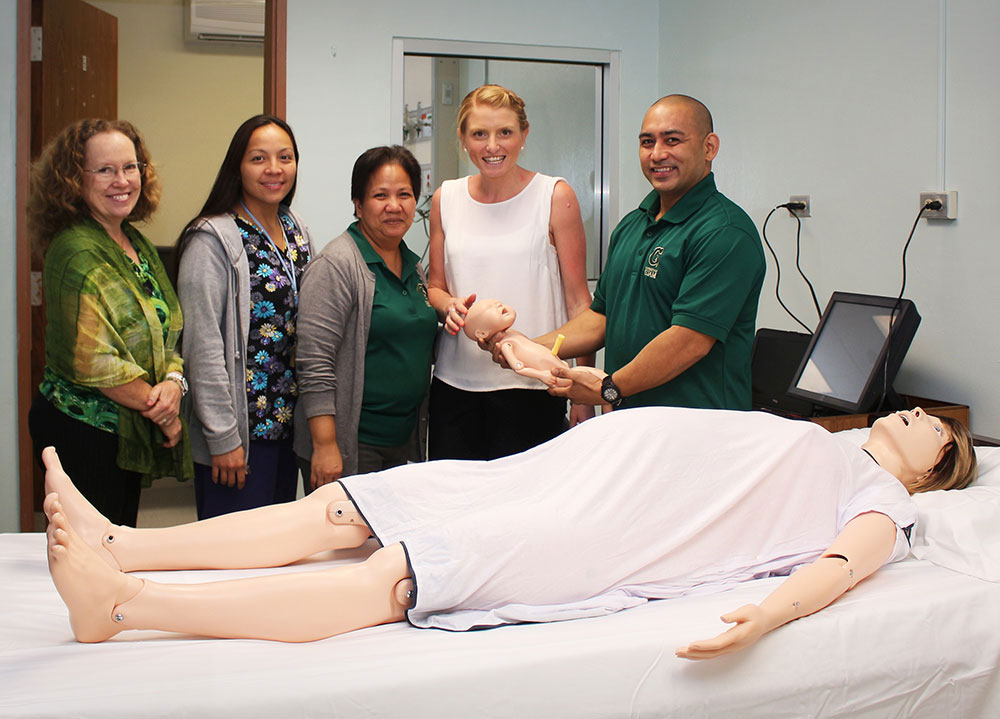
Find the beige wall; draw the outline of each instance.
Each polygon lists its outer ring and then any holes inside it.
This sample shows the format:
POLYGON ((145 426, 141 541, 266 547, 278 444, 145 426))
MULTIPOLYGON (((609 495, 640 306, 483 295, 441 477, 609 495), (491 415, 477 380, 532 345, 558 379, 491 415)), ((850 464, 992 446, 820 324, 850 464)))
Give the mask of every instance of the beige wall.
POLYGON ((183 0, 137 0, 116 2, 91 0, 90 4, 118 17, 119 49, 119 117, 133 122, 143 134, 158 169, 164 193, 158 212, 142 229, 155 244, 171 245, 184 224, 201 208, 235 129, 244 119, 261 112, 263 93, 263 44, 197 43, 186 40, 183 0))

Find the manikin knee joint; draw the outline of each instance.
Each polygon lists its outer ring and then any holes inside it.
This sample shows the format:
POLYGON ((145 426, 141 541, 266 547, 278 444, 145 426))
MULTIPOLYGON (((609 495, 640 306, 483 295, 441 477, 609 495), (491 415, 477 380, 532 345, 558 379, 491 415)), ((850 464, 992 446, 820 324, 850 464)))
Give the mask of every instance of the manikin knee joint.
POLYGON ((354 504, 348 500, 332 501, 327 508, 327 512, 331 523, 339 525, 351 525, 366 526, 354 504))

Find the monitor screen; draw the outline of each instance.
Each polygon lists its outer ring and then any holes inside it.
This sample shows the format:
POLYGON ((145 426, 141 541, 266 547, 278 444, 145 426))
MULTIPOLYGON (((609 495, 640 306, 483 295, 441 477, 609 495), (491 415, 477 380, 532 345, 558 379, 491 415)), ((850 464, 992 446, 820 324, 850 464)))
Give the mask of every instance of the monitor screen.
POLYGON ((909 300, 900 300, 896 309, 890 337, 890 320, 897 298, 837 292, 833 294, 793 379, 789 394, 838 410, 857 413, 875 410, 883 397, 883 388, 887 397, 896 398, 891 389, 893 380, 909 347, 920 321, 915 305, 909 300))

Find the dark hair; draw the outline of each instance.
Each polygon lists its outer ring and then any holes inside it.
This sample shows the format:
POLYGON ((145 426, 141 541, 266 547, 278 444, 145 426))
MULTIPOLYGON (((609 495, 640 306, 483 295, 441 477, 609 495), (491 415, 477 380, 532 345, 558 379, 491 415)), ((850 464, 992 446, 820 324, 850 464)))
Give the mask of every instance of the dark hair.
POLYGON ((381 167, 391 164, 399 165, 409 177, 415 201, 419 201, 422 171, 419 163, 413 155, 405 148, 399 145, 374 147, 364 152, 355 162, 352 173, 351 190, 351 199, 362 203, 372 177, 381 167))
MULTIPOLYGON (((290 126, 283 120, 275 116, 262 114, 253 116, 241 124, 234 134, 210 192, 201 210, 184 228, 179 235, 177 241, 178 256, 183 250, 183 239, 200 219, 230 211, 241 199, 243 190, 242 185, 241 164, 252 135, 257 129, 269 125, 275 125, 287 133, 291 140, 296 163, 299 161, 299 153, 294 135, 290 126)), ((281 204, 291 206, 297 185, 297 175, 281 204)))
POLYGON ((126 136, 133 144, 137 161, 146 165, 141 180, 140 195, 134 208, 126 219, 131 222, 147 220, 157 208, 161 192, 154 165, 138 130, 129 121, 90 118, 80 120, 66 127, 46 145, 31 171, 31 189, 27 207, 29 230, 40 251, 44 252, 54 235, 61 230, 84 219, 91 217, 92 213, 83 196, 83 167, 86 155, 86 143, 96 135, 107 132, 118 132, 126 136))

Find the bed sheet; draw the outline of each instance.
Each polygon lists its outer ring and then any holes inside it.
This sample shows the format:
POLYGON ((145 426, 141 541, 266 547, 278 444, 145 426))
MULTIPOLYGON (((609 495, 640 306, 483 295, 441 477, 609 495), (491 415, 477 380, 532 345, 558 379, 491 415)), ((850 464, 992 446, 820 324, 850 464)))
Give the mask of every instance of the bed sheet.
MULTIPOLYGON (((47 574, 43 534, 0 535, 0 717, 263 717, 286 716, 377 717, 727 717, 1000 717, 1000 585, 970 577, 913 558, 886 568, 826 610, 777 630, 743 653, 699 664, 675 658, 672 650, 694 639, 721 631, 720 613, 763 598, 781 580, 763 579, 720 594, 660 601, 607 617, 457 633, 393 624, 303 645, 244 640, 210 640, 141 631, 94 646, 73 641, 65 609, 47 574)), ((200 581, 302 569, 301 565, 272 570, 141 573, 165 581, 200 581)), ((348 558, 344 555, 315 557, 304 568, 317 568, 348 558)))

